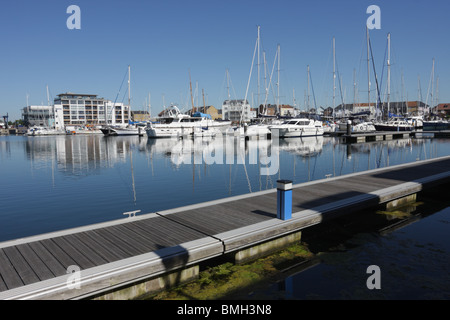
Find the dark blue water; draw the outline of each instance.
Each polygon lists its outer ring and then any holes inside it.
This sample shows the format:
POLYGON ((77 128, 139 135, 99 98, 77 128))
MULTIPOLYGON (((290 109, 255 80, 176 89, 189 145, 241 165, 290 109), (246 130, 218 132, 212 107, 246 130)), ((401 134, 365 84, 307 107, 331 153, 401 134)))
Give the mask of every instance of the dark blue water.
POLYGON ((242 194, 275 188, 277 179, 290 179, 298 183, 409 162, 450 155, 450 141, 438 139, 407 139, 348 146, 340 143, 338 139, 327 137, 273 141, 238 141, 223 143, 214 139, 193 140, 149 140, 145 137, 105 137, 101 135, 29 137, 23 136, 0 136, 0 241, 13 239, 96 223, 124 218, 123 212, 142 209, 141 214, 242 194))

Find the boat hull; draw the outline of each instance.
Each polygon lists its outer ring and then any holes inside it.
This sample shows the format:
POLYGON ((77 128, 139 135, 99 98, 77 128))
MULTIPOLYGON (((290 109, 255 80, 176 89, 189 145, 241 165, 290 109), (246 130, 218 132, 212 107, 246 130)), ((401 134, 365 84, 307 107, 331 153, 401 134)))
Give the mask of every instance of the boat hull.
POLYGON ((144 129, 140 128, 100 128, 101 132, 106 136, 133 136, 137 135, 142 136, 144 133, 144 129))
POLYGON ((170 138, 188 136, 210 136, 220 134, 225 134, 231 123, 222 123, 210 125, 205 125, 199 122, 198 124, 188 125, 179 125, 169 124, 165 125, 157 124, 153 124, 149 127, 147 127, 146 131, 148 138, 170 138))
POLYGON ((273 136, 277 136, 283 138, 302 137, 323 136, 324 132, 323 128, 286 128, 274 127, 270 129, 273 136))
POLYGON ((450 123, 448 122, 430 121, 424 121, 423 126, 423 131, 432 131, 449 130, 450 128, 450 123))
POLYGON ((375 125, 376 131, 390 131, 394 132, 413 131, 414 129, 414 127, 410 126, 397 126, 389 125, 377 124, 375 125))

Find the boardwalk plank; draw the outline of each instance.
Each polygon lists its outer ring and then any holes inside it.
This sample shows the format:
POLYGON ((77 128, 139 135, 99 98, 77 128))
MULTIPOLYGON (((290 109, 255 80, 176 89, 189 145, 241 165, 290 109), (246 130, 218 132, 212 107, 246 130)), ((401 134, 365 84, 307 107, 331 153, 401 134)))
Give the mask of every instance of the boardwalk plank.
POLYGON ((77 265, 77 262, 71 257, 62 249, 58 246, 54 239, 46 239, 41 241, 41 242, 48 251, 57 259, 66 271, 69 266, 77 265))
POLYGON ((116 261, 116 259, 123 259, 128 258, 132 256, 132 254, 120 248, 114 243, 110 241, 97 232, 97 230, 91 230, 82 234, 83 238, 83 241, 89 241, 89 239, 92 239, 92 244, 96 244, 99 249, 98 252, 109 259, 107 260, 116 261))
POLYGON ((142 252, 137 249, 133 246, 129 244, 118 236, 113 233, 110 228, 103 228, 105 229, 100 229, 94 230, 94 234, 95 233, 101 236, 110 242, 113 243, 116 248, 120 248, 121 251, 129 254, 129 256, 132 256, 141 254, 142 252))
POLYGON ((85 254, 80 252, 79 249, 72 245, 69 240, 65 237, 58 237, 53 239, 53 240, 57 246, 61 248, 61 250, 69 256, 70 256, 73 261, 74 261, 76 265, 82 269, 87 269, 96 266, 92 261, 87 258, 85 254))
POLYGON ((8 289, 5 282, 4 281, 0 272, 0 292, 8 290, 8 289))
POLYGON ((19 250, 30 266, 32 266, 34 271, 41 281, 44 280, 50 279, 54 277, 54 275, 41 259, 32 249, 29 244, 24 244, 17 246, 18 251, 19 250))
POLYGON ((23 282, 19 275, 10 261, 8 257, 5 253, 3 249, 0 249, 0 275, 2 278, 5 284, 8 289, 11 289, 23 286, 23 282))
POLYGON ((10 247, 4 248, 4 252, 7 256, 25 285, 39 281, 39 278, 24 258, 18 249, 14 246, 10 247))
MULTIPOLYGON (((92 249, 92 250, 99 258, 103 260, 107 263, 119 260, 120 256, 113 253, 106 247, 96 241, 85 232, 81 232, 83 233, 79 233, 71 235, 71 237, 72 237, 81 242, 87 246, 92 249)), ((101 263, 95 259, 94 260, 97 264, 101 263)))
POLYGON ((40 241, 36 241, 38 242, 33 242, 29 244, 30 248, 38 255, 47 267, 56 277, 59 276, 63 275, 66 273, 66 269, 47 249, 40 241))
POLYGON ((141 253, 145 253, 157 249, 154 244, 153 244, 145 238, 134 232, 130 229, 122 225, 118 225, 120 226, 115 226, 110 228, 116 236, 123 240, 128 244, 134 247, 141 253))

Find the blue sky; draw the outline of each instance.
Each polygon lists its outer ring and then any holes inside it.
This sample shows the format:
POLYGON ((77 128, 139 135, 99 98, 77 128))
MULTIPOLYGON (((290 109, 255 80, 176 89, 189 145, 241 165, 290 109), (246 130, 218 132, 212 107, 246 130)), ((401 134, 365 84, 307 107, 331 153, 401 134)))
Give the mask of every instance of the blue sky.
MULTIPOLYGON (((332 106, 332 37, 336 38, 336 55, 345 101, 351 103, 354 96, 353 73, 356 72, 359 101, 367 101, 367 72, 365 26, 370 14, 366 14, 367 7, 373 4, 381 8, 381 29, 370 30, 370 34, 378 78, 385 91, 387 70, 384 62, 387 33, 391 32, 391 100, 417 100, 419 75, 422 95, 425 102, 429 83, 433 58, 435 58, 435 74, 439 79, 439 102, 450 102, 450 26, 448 17, 450 2, 442 0, 416 1, 367 1, 363 0, 317 1, 282 0, 275 1, 231 0, 152 1, 136 0, 69 0, 3 0, 0 15, 0 116, 9 114, 11 120, 19 119, 29 97, 29 104, 47 104, 47 84, 52 98, 61 93, 70 92, 97 94, 114 102, 129 64, 131 69, 132 110, 144 110, 150 93, 153 114, 163 109, 163 104, 177 103, 184 109, 190 108, 189 77, 190 71, 193 89, 197 90, 198 104, 203 105, 202 89, 205 94, 207 104, 219 107, 227 97, 225 77, 228 68, 232 82, 231 98, 244 98, 257 36, 257 25, 261 26, 261 50, 265 51, 269 75, 273 66, 277 45, 281 47, 280 96, 281 103, 293 104, 293 90, 299 107, 304 109, 304 100, 307 87, 307 64, 311 70, 312 83, 317 106, 332 106), (69 30, 65 24, 70 15, 66 13, 67 7, 73 4, 81 8, 81 30, 69 30)), ((257 105, 256 65, 253 71, 247 100, 257 105)), ((126 88, 122 88, 118 101, 122 101, 126 88)), ((341 103, 341 95, 337 89, 336 103, 341 103)), ((372 78, 372 90, 376 82, 372 78)))

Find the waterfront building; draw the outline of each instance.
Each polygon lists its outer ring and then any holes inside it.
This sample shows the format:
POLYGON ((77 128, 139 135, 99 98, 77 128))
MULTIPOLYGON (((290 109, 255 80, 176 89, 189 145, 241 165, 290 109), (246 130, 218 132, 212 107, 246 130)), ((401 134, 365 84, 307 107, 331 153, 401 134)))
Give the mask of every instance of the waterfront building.
MULTIPOLYGON (((388 106, 387 102, 383 102, 377 106, 375 103, 354 103, 342 105, 343 104, 338 105, 335 109, 336 116, 349 116, 353 113, 354 114, 366 112, 370 112, 370 118, 375 118, 377 114, 380 115, 382 109, 386 114, 388 106)), ((414 115, 422 115, 428 113, 428 105, 427 105, 421 101, 394 101, 389 103, 389 112, 392 114, 396 114, 401 115, 405 114, 414 115)))
POLYGON ((146 122, 150 121, 150 115, 148 111, 136 110, 138 111, 131 111, 132 121, 137 122, 146 122))
POLYGON ((218 113, 220 111, 213 106, 203 106, 201 107, 195 107, 195 108, 188 111, 187 114, 190 115, 195 114, 193 113, 199 112, 205 114, 207 114, 211 116, 212 120, 215 120, 222 119, 222 115, 218 113))
POLYGON ((450 103, 441 103, 436 106, 436 113, 443 116, 450 116, 450 103))
POLYGON ((54 128, 58 130, 63 130, 67 126, 100 125, 126 125, 130 120, 130 108, 122 103, 113 103, 112 101, 89 94, 64 93, 57 96, 54 100, 54 106, 28 106, 22 109, 22 114, 25 125, 29 127, 35 126, 42 127, 54 128))
POLYGON ((55 112, 57 117, 62 117, 64 126, 73 125, 126 125, 130 120, 130 107, 125 105, 122 103, 113 103, 112 101, 90 94, 64 93, 55 98, 54 103, 55 112))
POLYGON ((224 100, 222 107, 222 120, 229 120, 233 122, 247 122, 251 120, 251 110, 250 105, 247 100, 241 99, 237 100, 224 100))
POLYGON ((29 127, 37 126, 38 127, 43 127, 59 129, 63 129, 63 123, 61 115, 57 116, 57 112, 53 106, 41 106, 31 105, 23 108, 22 113, 23 120, 25 125, 29 127))

